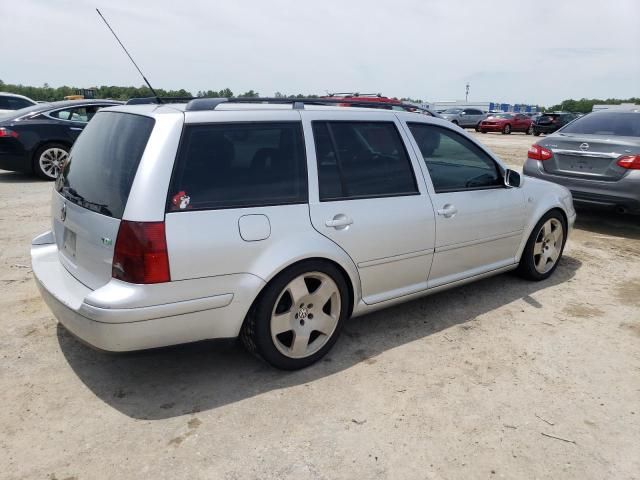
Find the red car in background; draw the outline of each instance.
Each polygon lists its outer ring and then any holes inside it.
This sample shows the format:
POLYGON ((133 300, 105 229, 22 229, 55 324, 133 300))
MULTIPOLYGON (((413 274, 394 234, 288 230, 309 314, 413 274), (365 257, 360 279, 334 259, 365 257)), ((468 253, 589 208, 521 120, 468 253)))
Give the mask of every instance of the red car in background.
POLYGON ((496 113, 490 115, 479 123, 479 130, 481 133, 494 132, 500 132, 503 134, 509 134, 514 131, 518 131, 526 133, 528 135, 533 134, 532 119, 521 113, 496 113))
MULTIPOLYGON (((368 107, 367 103, 386 104, 391 108, 395 105, 400 106, 404 103, 396 98, 391 98, 383 96, 379 94, 342 93, 331 93, 321 99, 338 100, 344 102, 337 105, 342 106, 363 106, 368 107)), ((381 109, 382 105, 376 105, 381 109)))

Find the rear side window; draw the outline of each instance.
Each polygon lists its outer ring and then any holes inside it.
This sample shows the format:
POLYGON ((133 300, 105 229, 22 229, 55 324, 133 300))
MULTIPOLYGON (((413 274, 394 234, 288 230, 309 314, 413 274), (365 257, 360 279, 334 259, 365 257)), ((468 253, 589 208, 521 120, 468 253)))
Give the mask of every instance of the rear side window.
POLYGON ((308 199, 306 161, 301 124, 297 122, 271 123, 258 123, 210 124, 187 126, 184 131, 169 192, 167 211, 233 208, 305 203, 308 199))
POLYGON ((28 107, 33 105, 33 103, 27 100, 18 97, 4 96, 0 96, 0 109, 12 110, 16 110, 28 107))
POLYGON ((333 122, 316 121, 312 123, 316 149, 318 172, 320 201, 326 201, 350 199, 410 195, 419 193, 410 161, 402 140, 393 122, 333 122))
POLYGON ((503 187, 502 175, 496 163, 476 145, 461 135, 448 129, 432 125, 417 123, 408 123, 410 130, 420 150, 432 181, 436 193, 494 188, 503 187))
POLYGON ((603 112, 601 113, 592 113, 577 119, 562 129, 562 133, 604 135, 640 137, 640 113, 628 112, 603 112))
POLYGON ((74 145, 69 160, 56 183, 56 188, 65 198, 87 209, 115 218, 122 218, 133 180, 155 122, 152 118, 131 114, 111 112, 103 112, 96 115, 83 131, 74 145))

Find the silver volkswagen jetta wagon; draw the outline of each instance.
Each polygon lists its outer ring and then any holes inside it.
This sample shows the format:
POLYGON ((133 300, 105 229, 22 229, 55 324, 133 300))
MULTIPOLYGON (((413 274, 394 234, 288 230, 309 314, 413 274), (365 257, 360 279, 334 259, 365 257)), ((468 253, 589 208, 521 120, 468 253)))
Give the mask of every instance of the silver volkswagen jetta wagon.
POLYGON ((451 122, 417 113, 314 105, 249 103, 203 99, 184 104, 120 106, 101 110, 81 134, 52 192, 52 229, 33 239, 31 252, 33 269, 41 294, 59 321, 74 335, 97 348, 109 351, 137 350, 208 339, 240 337, 248 349, 278 368, 297 369, 314 363, 333 346, 346 319, 514 268, 531 281, 548 278, 557 266, 576 215, 568 189, 537 179, 521 177, 451 122))

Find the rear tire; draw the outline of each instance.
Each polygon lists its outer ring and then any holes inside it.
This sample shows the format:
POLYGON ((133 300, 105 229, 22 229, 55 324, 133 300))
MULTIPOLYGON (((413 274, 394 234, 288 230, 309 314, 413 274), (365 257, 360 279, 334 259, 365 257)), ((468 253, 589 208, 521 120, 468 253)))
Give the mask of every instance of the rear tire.
POLYGON ((534 130, 533 135, 536 136, 540 136, 540 132, 538 132, 534 130))
POLYGON ((480 129, 480 133, 485 134, 488 132, 486 130, 480 129))
POLYGON ((526 135, 531 135, 533 132, 533 127, 531 126, 525 131, 526 135))
POLYGON ((511 128, 510 124, 507 124, 503 127, 502 134, 511 134, 511 128))
POLYGON ((246 349, 258 357, 263 359, 275 367, 286 370, 294 370, 306 367, 316 362, 330 350, 337 340, 344 322, 348 316, 350 306, 348 289, 346 281, 339 269, 331 263, 320 260, 311 260, 296 264, 277 275, 261 293, 248 314, 242 329, 240 337, 246 349))
POLYGON ((48 143, 39 148, 36 152, 33 159, 33 172, 40 178, 51 181, 55 180, 60 170, 64 167, 64 163, 68 160, 70 148, 66 145, 58 143, 48 143))
POLYGON ((557 267, 562 256, 567 236, 567 226, 561 211, 553 210, 543 216, 534 228, 525 246, 517 271, 520 276, 528 280, 539 281, 546 279, 551 276, 557 267))
POLYGON ((476 132, 480 132, 480 127, 479 122, 477 125, 476 123, 475 130, 476 132))

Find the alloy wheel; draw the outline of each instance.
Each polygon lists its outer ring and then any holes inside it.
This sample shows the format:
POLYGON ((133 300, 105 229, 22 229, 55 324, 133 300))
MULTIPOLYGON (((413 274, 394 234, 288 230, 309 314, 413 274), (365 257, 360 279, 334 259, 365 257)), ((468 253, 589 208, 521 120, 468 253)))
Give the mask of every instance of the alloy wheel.
POLYGON ((58 147, 51 147, 42 152, 38 160, 41 171, 47 176, 54 179, 56 178, 66 162, 69 156, 67 151, 58 147))
POLYGON ((542 275, 548 272, 554 267, 560 256, 562 249, 564 238, 563 225, 557 218, 551 218, 543 224, 536 237, 533 251, 535 270, 542 275))
POLYGON ((334 332, 340 319, 341 305, 341 296, 338 287, 332 278, 321 272, 309 272, 300 275, 287 284, 278 297, 272 312, 270 324, 271 335, 273 343, 280 353, 290 358, 304 358, 312 355, 322 348, 329 340, 334 332))

